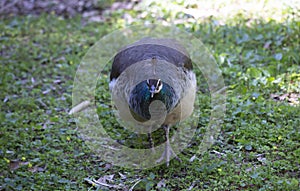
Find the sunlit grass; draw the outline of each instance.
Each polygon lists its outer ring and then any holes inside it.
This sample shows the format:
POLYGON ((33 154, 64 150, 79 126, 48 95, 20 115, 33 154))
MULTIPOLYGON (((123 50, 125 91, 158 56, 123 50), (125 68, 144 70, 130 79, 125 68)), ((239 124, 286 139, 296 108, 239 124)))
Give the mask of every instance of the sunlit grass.
MULTIPOLYGON (((211 1, 207 0, 190 0, 186 1, 180 0, 168 0, 164 1, 150 0, 144 0, 135 9, 142 12, 138 14, 138 18, 143 18, 148 16, 159 19, 177 23, 182 21, 183 16, 192 20, 203 20, 212 17, 223 23, 227 23, 237 18, 235 17, 240 17, 252 20, 261 19, 267 22, 268 21, 273 20, 277 22, 285 22, 291 19, 299 20, 300 16, 299 12, 300 8, 300 1, 294 0, 280 1, 282 0, 243 0, 239 1, 235 0, 215 0, 211 1)), ((129 22, 134 22, 137 18, 131 18, 129 22)))

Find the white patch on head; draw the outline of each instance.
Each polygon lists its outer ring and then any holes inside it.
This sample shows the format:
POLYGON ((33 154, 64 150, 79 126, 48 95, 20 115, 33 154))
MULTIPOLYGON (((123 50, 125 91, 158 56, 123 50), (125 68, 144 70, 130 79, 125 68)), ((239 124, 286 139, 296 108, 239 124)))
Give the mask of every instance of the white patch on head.
POLYGON ((158 79, 158 81, 156 85, 156 89, 157 93, 160 92, 163 86, 162 81, 161 83, 161 79, 158 79))
POLYGON ((110 81, 109 86, 110 91, 112 91, 112 90, 114 87, 116 83, 116 79, 114 78, 110 81))
POLYGON ((150 87, 150 81, 148 78, 147 83, 147 84, 149 88, 149 90, 151 94, 151 99, 154 95, 155 94, 156 94, 160 92, 162 88, 163 84, 162 85, 161 79, 158 79, 155 85, 153 83, 150 87))

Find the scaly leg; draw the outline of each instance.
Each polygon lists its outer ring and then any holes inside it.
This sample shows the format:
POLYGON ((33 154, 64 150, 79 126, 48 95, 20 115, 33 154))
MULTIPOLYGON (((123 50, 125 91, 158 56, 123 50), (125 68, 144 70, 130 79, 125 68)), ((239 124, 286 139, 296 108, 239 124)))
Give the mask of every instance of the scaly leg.
POLYGON ((173 154, 174 156, 174 158, 181 162, 181 160, 174 152, 171 147, 169 140, 169 131, 170 127, 167 125, 166 125, 162 128, 164 128, 165 132, 166 143, 164 152, 163 152, 161 157, 156 161, 157 163, 161 162, 165 157, 166 159, 166 163, 168 167, 169 165, 170 158, 173 154))
POLYGON ((153 153, 155 153, 154 144, 152 137, 151 130, 148 134, 148 138, 150 146, 151 149, 153 153))

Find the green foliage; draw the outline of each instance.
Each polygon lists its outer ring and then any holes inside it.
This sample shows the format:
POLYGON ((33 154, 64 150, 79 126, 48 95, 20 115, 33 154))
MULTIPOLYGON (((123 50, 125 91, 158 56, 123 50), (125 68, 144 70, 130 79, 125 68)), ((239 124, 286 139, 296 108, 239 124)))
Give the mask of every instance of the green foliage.
MULTIPOLYGON (((195 19, 190 15, 176 9, 181 7, 195 9, 200 4, 183 1, 174 1, 166 6, 164 1, 146 1, 131 10, 118 10, 112 13, 108 23, 85 23, 79 16, 68 20, 51 14, 38 17, 30 16, 7 18, 0 22, 1 59, 0 82, 0 190, 111 190, 113 189, 93 182, 108 175, 114 175, 112 179, 107 179, 107 183, 118 186, 119 190, 192 190, 299 190, 300 141, 300 115, 299 104, 292 104, 288 99, 274 100, 271 95, 300 95, 300 53, 299 40, 300 29, 299 12, 293 7, 285 7, 274 15, 270 8, 260 18, 252 17, 251 13, 235 10, 233 15, 225 18, 216 16, 195 19), (193 162, 188 162, 196 153, 205 131, 204 127, 209 121, 209 107, 210 97, 203 79, 199 76, 201 83, 199 90, 203 95, 198 99, 203 113, 199 121, 199 128, 188 147, 179 156, 183 163, 172 160, 169 168, 161 166, 146 170, 133 170, 113 166, 96 155, 88 148, 76 132, 76 126, 72 117, 67 114, 71 107, 71 94, 76 68, 88 49, 102 36, 113 30, 127 25, 148 22, 153 22, 157 20, 172 22, 182 29, 190 32, 201 39, 210 50, 221 68, 227 87, 227 111, 220 135, 211 149, 201 156, 197 156, 193 162), (135 18, 130 22, 122 16, 125 12, 135 18), (274 17, 280 13, 283 17, 274 17)), ((112 117, 110 106, 105 101, 97 102, 98 114, 101 118, 101 122, 109 131, 112 138, 119 140, 127 146, 144 147, 146 137, 137 136, 121 128, 112 117)), ((99 87, 96 96, 97 100, 110 100, 107 84, 108 68, 98 80, 99 87)), ((225 2, 218 5, 227 7, 225 2)), ((161 139, 154 140, 159 144, 161 139)), ((162 131, 156 131, 158 136, 162 131)))

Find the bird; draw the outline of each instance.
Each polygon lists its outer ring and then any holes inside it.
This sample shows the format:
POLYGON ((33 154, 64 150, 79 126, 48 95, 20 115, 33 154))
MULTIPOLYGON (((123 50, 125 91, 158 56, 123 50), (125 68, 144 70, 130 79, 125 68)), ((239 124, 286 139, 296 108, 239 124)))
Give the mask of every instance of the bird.
POLYGON ((191 115, 194 109, 194 105, 196 94, 196 76, 193 70, 192 61, 186 50, 177 40, 169 38, 160 38, 146 37, 124 47, 114 56, 111 69, 109 87, 112 93, 112 99, 115 103, 116 109, 120 118, 124 124, 133 126, 136 131, 143 132, 149 131, 148 135, 151 148, 154 147, 151 135, 151 131, 156 128, 163 128, 165 133, 165 149, 161 156, 156 162, 158 163, 165 159, 168 167, 172 154, 177 160, 181 161, 171 148, 169 134, 170 128, 191 115))

